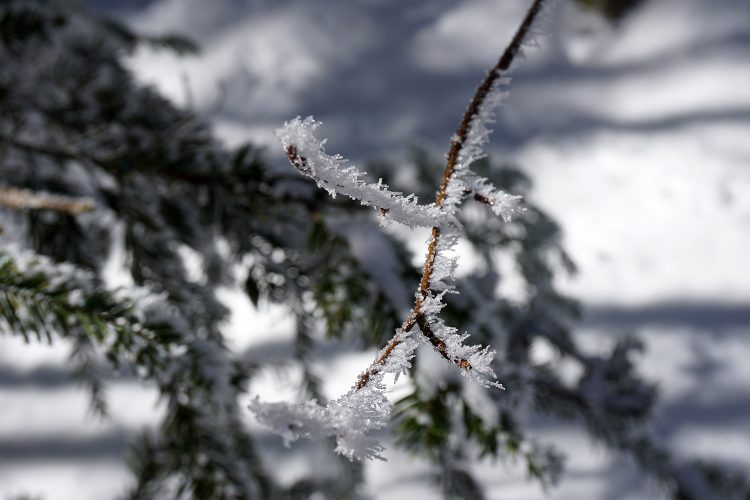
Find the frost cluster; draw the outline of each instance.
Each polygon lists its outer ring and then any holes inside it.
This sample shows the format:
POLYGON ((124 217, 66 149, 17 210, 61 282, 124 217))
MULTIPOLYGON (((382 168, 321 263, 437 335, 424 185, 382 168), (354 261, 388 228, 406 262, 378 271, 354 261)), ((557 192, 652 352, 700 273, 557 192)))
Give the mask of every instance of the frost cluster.
POLYGON ((509 222, 516 215, 523 212, 526 209, 521 205, 522 197, 518 195, 512 195, 497 189, 485 178, 473 174, 465 175, 465 181, 474 196, 489 204, 494 214, 501 217, 505 222, 509 222))
POLYGON ((384 362, 375 369, 371 367, 367 373, 369 380, 361 389, 353 388, 347 393, 324 406, 313 400, 300 403, 288 403, 284 402, 268 403, 253 399, 249 406, 259 421, 283 437, 286 445, 300 438, 321 439, 335 436, 337 444, 336 451, 350 459, 384 459, 380 454, 383 449, 376 439, 369 434, 385 427, 389 420, 392 407, 386 396, 383 381, 386 374, 398 375, 409 370, 414 352, 420 342, 406 332, 399 330, 393 340, 397 342, 395 347, 387 357, 383 357, 384 350, 378 354, 378 359, 384 358, 384 362))

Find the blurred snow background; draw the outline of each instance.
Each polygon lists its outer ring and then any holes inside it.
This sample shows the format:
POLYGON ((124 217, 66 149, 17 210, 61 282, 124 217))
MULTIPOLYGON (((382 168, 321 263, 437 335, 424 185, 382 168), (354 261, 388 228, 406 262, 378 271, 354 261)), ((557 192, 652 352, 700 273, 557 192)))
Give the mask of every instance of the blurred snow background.
MULTIPOLYGON (((655 431, 675 452, 739 466, 750 474, 750 243, 750 3, 746 0, 647 0, 615 26, 564 1, 549 17, 541 49, 531 51, 516 73, 489 148, 496 159, 516 163, 534 179, 533 197, 563 225, 567 247, 581 272, 562 286, 584 302, 588 312, 579 334, 589 349, 605 348, 618 335, 636 331, 649 347, 639 366, 661 389, 655 431)), ((200 56, 180 60, 167 53, 143 50, 130 60, 137 77, 212 120, 220 137, 232 144, 251 139, 268 146, 268 157, 281 162, 271 131, 293 115, 315 114, 332 149, 353 159, 402 158, 406 148, 417 141, 442 152, 477 82, 509 39, 528 2, 521 0, 315 0, 138 0, 88 0, 95 7, 124 17, 136 29, 148 32, 177 31, 195 39, 203 49, 200 56)), ((64 349, 26 345, 0 338, 0 498, 23 491, 50 499, 101 499, 115 496, 129 479, 122 460, 129 432, 153 421, 158 410, 155 392, 132 381, 113 380, 109 389, 112 419, 103 422, 89 416, 87 395, 67 380, 64 349)), ((595 446, 576 428, 539 422, 538 429, 568 454, 568 470, 560 486, 548 494, 554 499, 658 499, 658 487, 641 479, 631 464, 595 446)), ((368 491, 377 499, 432 497, 426 466, 388 446, 389 462, 367 467, 368 491)), ((252 311, 228 292, 238 311, 230 330, 237 348, 286 334, 281 310, 252 311)), ((491 499, 540 499, 545 493, 511 464, 485 464, 477 466, 491 499)), ((349 385, 371 354, 337 360, 328 388, 332 397, 349 385)), ((294 374, 270 373, 278 399, 294 392, 294 374)), ((280 450, 280 475, 291 480, 305 467, 280 450)), ((551 356, 539 345, 539 356, 551 356)))

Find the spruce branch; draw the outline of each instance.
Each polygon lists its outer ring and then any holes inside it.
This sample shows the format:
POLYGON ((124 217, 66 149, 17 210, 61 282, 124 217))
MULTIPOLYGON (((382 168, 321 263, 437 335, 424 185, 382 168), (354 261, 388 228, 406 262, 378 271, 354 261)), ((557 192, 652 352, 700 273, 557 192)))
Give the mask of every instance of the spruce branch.
MULTIPOLYGON (((235 411, 235 402, 239 389, 235 384, 236 377, 244 377, 245 369, 231 361, 222 342, 196 335, 183 316, 164 301, 164 297, 142 289, 130 293, 103 287, 94 274, 67 264, 56 264, 43 257, 32 254, 19 254, 0 247, 0 334, 20 335, 28 342, 33 336, 51 343, 55 339, 63 339, 73 343, 74 374, 91 389, 93 407, 102 414, 106 408, 94 355, 102 351, 113 368, 129 367, 145 379, 155 382, 168 408, 169 416, 160 424, 159 452, 170 459, 156 465, 155 472, 165 479, 171 476, 179 488, 192 490, 194 498, 258 498, 245 466, 258 462, 235 411), (216 483, 217 476, 227 478, 216 483)), ((140 476, 137 488, 148 485, 149 477, 140 476)))

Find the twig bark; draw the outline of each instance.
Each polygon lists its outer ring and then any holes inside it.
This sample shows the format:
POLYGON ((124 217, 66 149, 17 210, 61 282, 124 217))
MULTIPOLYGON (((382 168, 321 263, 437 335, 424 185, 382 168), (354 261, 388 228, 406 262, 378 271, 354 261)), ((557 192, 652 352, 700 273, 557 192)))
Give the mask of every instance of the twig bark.
POLYGON ((93 201, 87 199, 67 197, 45 193, 40 193, 24 189, 0 186, 0 206, 10 208, 16 210, 33 209, 42 210, 51 210, 64 213, 71 215, 76 215, 96 209, 93 201))
MULTIPOLYGON (((476 90, 462 118, 456 133, 451 141, 443 174, 436 197, 435 203, 439 208, 445 200, 447 188, 456 168, 460 153, 468 137, 472 124, 495 84, 510 67, 527 37, 536 18, 546 0, 534 0, 511 41, 496 64, 487 74, 476 90)), ((437 252, 437 245, 441 235, 439 227, 433 227, 431 237, 415 303, 409 315, 402 325, 400 330, 409 331, 417 324, 422 332, 444 357, 464 369, 471 369, 470 363, 466 359, 456 360, 450 359, 445 352, 445 344, 434 335, 421 311, 422 303, 427 296, 434 268, 434 264, 437 252)), ((371 377, 379 372, 380 368, 400 342, 400 337, 396 335, 371 365, 359 377, 354 387, 358 390, 366 386, 371 377)))

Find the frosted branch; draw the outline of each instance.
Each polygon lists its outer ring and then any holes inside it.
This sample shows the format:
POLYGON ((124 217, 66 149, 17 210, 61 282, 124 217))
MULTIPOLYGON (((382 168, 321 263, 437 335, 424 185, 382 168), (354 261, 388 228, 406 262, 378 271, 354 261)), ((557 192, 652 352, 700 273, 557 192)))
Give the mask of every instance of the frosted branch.
POLYGON ((462 375, 470 378, 486 388, 493 387, 504 389, 503 385, 495 381, 497 376, 491 366, 496 354, 489 346, 483 347, 479 345, 467 345, 463 342, 471 336, 467 333, 459 334, 456 328, 447 326, 441 318, 433 315, 419 317, 418 324, 422 332, 429 340, 433 346, 445 359, 458 366, 462 375))
POLYGON ((512 195, 496 188, 485 178, 470 173, 466 175, 467 194, 472 194, 475 199, 490 206, 492 211, 506 222, 510 222, 515 215, 522 213, 526 210, 522 205, 523 196, 512 195))
POLYGON ((405 197, 399 192, 392 191, 380 180, 376 183, 369 183, 363 180, 365 173, 352 166, 341 155, 330 155, 325 152, 324 145, 326 141, 317 139, 314 134, 320 123, 309 117, 303 119, 297 117, 284 124, 276 133, 284 148, 290 162, 300 173, 313 179, 321 189, 325 189, 333 198, 339 193, 360 201, 364 205, 377 208, 382 216, 395 220, 410 227, 432 227, 438 225, 442 215, 440 209, 433 204, 427 205, 420 205, 415 195, 411 194, 405 197))
POLYGON ((451 142, 446 163, 434 205, 419 205, 415 196, 391 191, 382 182, 368 183, 363 180, 364 173, 351 166, 340 156, 326 154, 324 143, 313 135, 319 124, 312 118, 295 118, 276 131, 290 162, 300 173, 313 179, 334 198, 338 192, 378 209, 383 217, 391 218, 411 227, 432 227, 424 268, 412 310, 392 339, 377 355, 374 362, 359 376, 354 387, 342 397, 323 406, 314 401, 297 404, 252 402, 250 408, 260 421, 282 435, 287 443, 302 437, 317 438, 336 436, 336 451, 352 459, 379 458, 382 447, 367 433, 385 427, 392 408, 385 396, 384 377, 387 373, 399 374, 407 371, 419 341, 410 333, 414 326, 419 326, 422 341, 427 340, 442 357, 459 367, 463 375, 473 379, 483 386, 502 388, 491 366, 496 353, 488 347, 464 344, 470 336, 446 325, 438 315, 445 305, 443 299, 446 293, 457 293, 453 284, 457 261, 453 251, 462 232, 461 224, 455 216, 462 201, 469 194, 492 207, 493 212, 507 221, 520 210, 520 198, 498 190, 485 179, 477 176, 468 169, 470 164, 484 155, 483 148, 488 139, 496 111, 505 96, 503 88, 509 81, 503 75, 517 56, 545 0, 534 0, 510 44, 477 89, 451 142))

